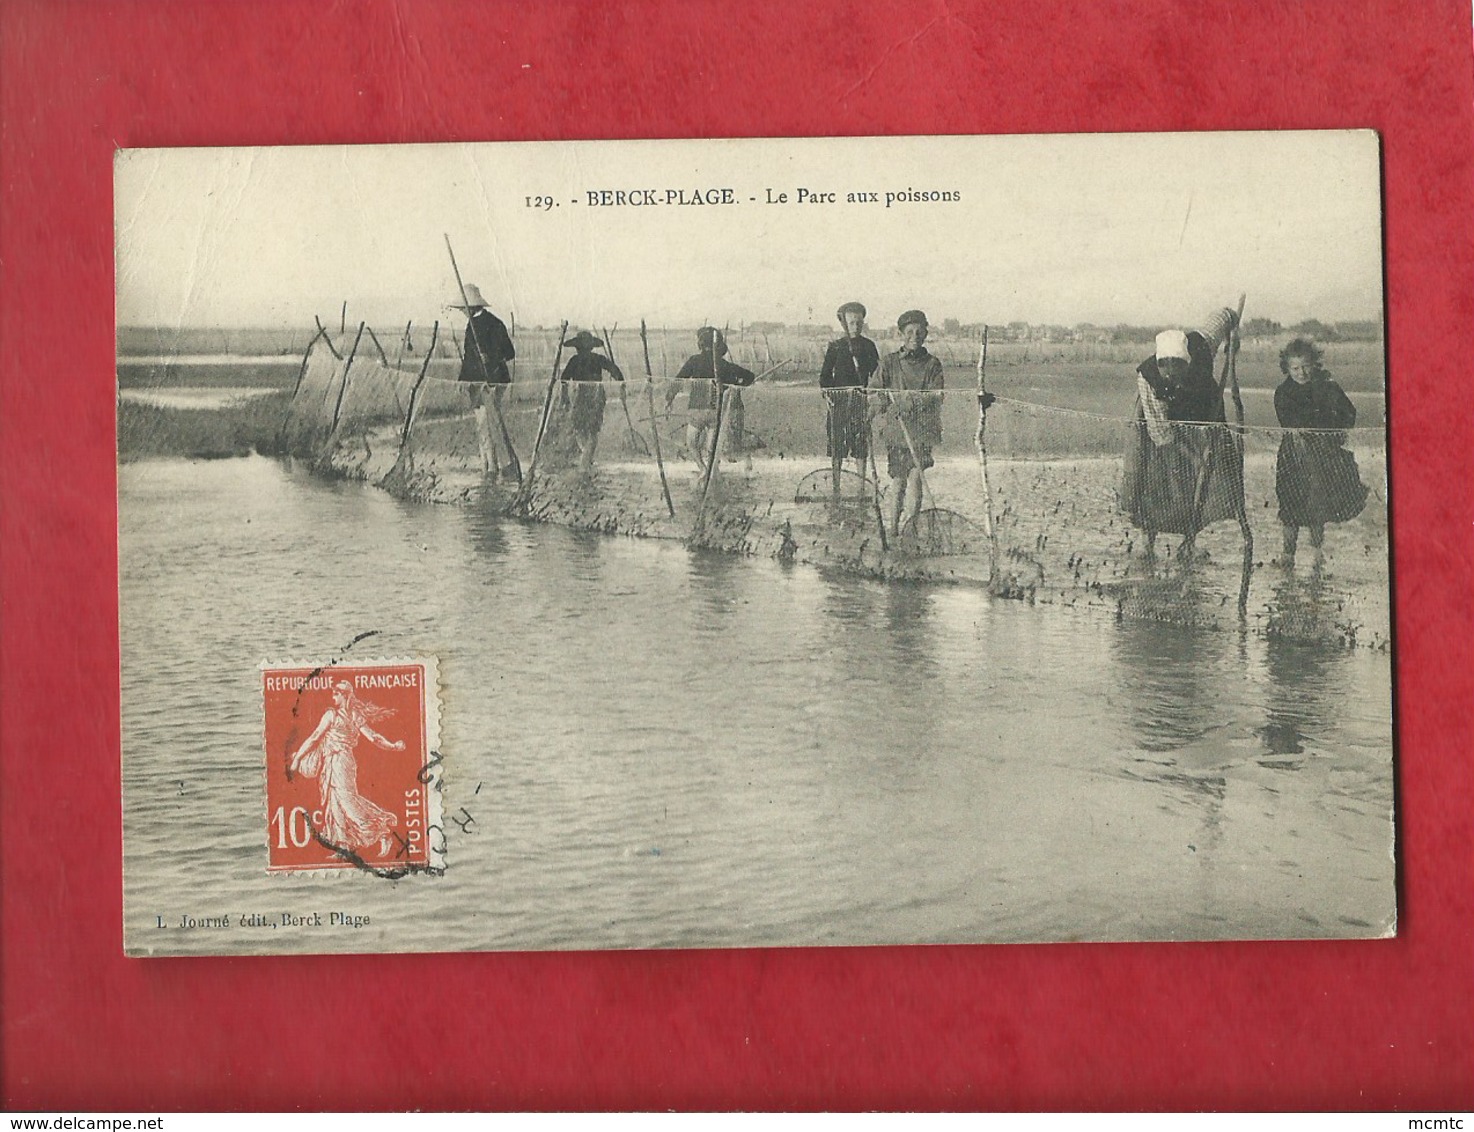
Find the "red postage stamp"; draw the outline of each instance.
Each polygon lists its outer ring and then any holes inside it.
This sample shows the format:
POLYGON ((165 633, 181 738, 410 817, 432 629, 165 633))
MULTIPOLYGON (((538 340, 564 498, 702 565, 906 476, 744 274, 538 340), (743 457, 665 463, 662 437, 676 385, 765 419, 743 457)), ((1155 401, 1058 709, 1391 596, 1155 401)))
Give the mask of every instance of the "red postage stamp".
POLYGON ((443 870, 444 831, 440 817, 439 690, 435 659, 418 657, 345 663, 262 663, 263 731, 266 760, 266 830, 269 872, 358 868, 388 876, 443 870))

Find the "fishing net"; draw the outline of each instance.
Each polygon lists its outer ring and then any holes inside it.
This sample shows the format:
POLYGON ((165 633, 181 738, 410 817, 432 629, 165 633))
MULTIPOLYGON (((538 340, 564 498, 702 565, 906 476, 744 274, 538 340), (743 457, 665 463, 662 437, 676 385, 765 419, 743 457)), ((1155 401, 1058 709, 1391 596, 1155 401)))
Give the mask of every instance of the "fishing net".
MULTIPOLYGON (((655 378, 644 377, 639 338, 620 333, 613 342, 626 382, 553 383, 556 335, 518 337, 520 376, 495 394, 454 380, 459 364, 445 346, 394 365, 352 334, 313 341, 283 431, 290 452, 325 473, 367 480, 405 498, 436 502, 473 502, 520 516, 602 531, 685 540, 694 545, 805 562, 883 578, 967 581, 1028 601, 1101 608, 1113 614, 1375 648, 1387 648, 1390 631, 1385 436, 1379 427, 1330 432, 1250 426, 1175 424, 1156 437, 1131 415, 1135 387, 1110 364, 1102 368, 1122 412, 1114 416, 1005 396, 986 413, 985 452, 979 450, 975 375, 959 366, 947 371, 948 392, 935 395, 941 436, 921 437, 926 492, 918 516, 894 509, 906 464, 878 416, 859 451, 833 453, 815 374, 791 370, 722 396, 720 411, 689 407, 689 384, 665 379, 681 362, 677 351, 659 350, 655 378)), ((1364 395, 1364 419, 1379 420, 1380 397, 1364 395)))

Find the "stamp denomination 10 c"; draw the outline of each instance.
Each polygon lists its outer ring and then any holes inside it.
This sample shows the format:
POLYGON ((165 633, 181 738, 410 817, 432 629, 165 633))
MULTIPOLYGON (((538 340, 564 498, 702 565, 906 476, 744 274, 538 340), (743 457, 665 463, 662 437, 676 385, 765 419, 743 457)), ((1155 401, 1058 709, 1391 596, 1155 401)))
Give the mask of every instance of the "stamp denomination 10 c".
POLYGON ((444 870, 444 838, 440 809, 439 693, 435 658, 418 657, 354 662, 262 664, 268 870, 292 872, 357 868, 387 877, 444 870))

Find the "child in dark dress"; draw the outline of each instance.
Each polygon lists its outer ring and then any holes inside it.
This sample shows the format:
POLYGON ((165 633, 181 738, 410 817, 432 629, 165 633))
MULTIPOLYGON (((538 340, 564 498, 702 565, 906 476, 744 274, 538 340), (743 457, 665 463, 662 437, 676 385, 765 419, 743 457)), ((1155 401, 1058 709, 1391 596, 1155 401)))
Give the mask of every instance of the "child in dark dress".
POLYGON ((1322 351, 1308 338, 1295 338, 1282 349, 1279 365, 1286 378, 1275 391, 1274 402, 1279 425, 1287 431, 1281 440, 1276 462, 1276 489, 1283 532, 1282 565, 1294 564, 1300 527, 1307 528, 1317 564, 1322 561, 1325 526, 1327 522, 1343 522, 1358 516, 1364 507, 1369 490, 1361 481, 1353 454, 1345 448, 1345 431, 1355 426, 1357 411, 1343 390, 1322 367, 1322 351))

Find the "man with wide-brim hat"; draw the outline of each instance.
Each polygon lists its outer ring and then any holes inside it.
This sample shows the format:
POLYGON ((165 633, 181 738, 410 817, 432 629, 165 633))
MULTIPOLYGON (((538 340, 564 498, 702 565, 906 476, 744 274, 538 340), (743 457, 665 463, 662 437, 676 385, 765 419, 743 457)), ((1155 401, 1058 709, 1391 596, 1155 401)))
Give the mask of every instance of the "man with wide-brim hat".
POLYGON ((562 383, 560 401, 568 410, 571 430, 580 451, 579 471, 586 474, 590 473, 602 425, 607 397, 601 381, 606 373, 618 382, 626 379, 615 361, 596 351, 605 349, 603 341, 587 330, 580 330, 562 345, 576 351, 564 365, 560 378, 562 383))
POLYGON ((1120 502, 1133 524, 1146 533, 1146 553, 1153 556, 1158 533, 1182 534, 1179 557, 1190 558, 1197 533, 1215 521, 1238 517, 1243 505, 1243 467, 1241 454, 1227 429, 1223 393, 1213 375, 1214 359, 1220 344, 1230 342, 1238 317, 1232 308, 1215 309, 1198 330, 1165 329, 1156 336, 1153 353, 1137 367, 1135 425, 1128 434, 1120 502))
MULTIPOLYGON (((731 390, 729 396, 740 396, 736 390, 752 385, 755 380, 753 372, 726 359, 728 348, 723 331, 711 326, 702 326, 696 333, 698 352, 687 358, 675 376, 676 382, 685 381, 689 390, 688 403, 687 449, 700 468, 705 468, 707 457, 716 439, 713 432, 719 422, 717 418, 719 387, 731 390)), ((666 396, 666 409, 670 408, 681 386, 673 383, 666 396)), ((730 436, 735 431, 730 424, 721 429, 730 436)))
MULTIPOLYGON (((504 472, 497 456, 497 444, 488 419, 488 404, 499 414, 505 387, 512 382, 508 364, 515 356, 515 349, 505 324, 490 311, 476 284, 471 283, 464 286, 464 303, 452 305, 469 317, 458 381, 471 383, 470 394, 483 468, 496 479, 504 472)), ((509 475, 511 454, 506 453, 509 463, 509 475)))
POLYGON ((924 348, 930 325, 922 310, 908 310, 899 316, 896 328, 901 341, 897 350, 885 356, 870 381, 870 388, 887 391, 871 400, 870 416, 879 414, 880 432, 887 449, 887 469, 893 485, 890 494, 890 524, 893 533, 899 536, 903 509, 911 521, 923 506, 922 471, 934 465, 933 450, 942 440, 942 403, 944 379, 941 361, 924 348))
POLYGON ((868 446, 868 427, 864 389, 880 365, 878 349, 872 340, 864 336, 866 308, 856 300, 841 305, 835 313, 845 334, 827 346, 819 382, 826 404, 826 450, 831 462, 834 497, 839 497, 843 459, 854 458, 857 474, 864 478, 868 446))

